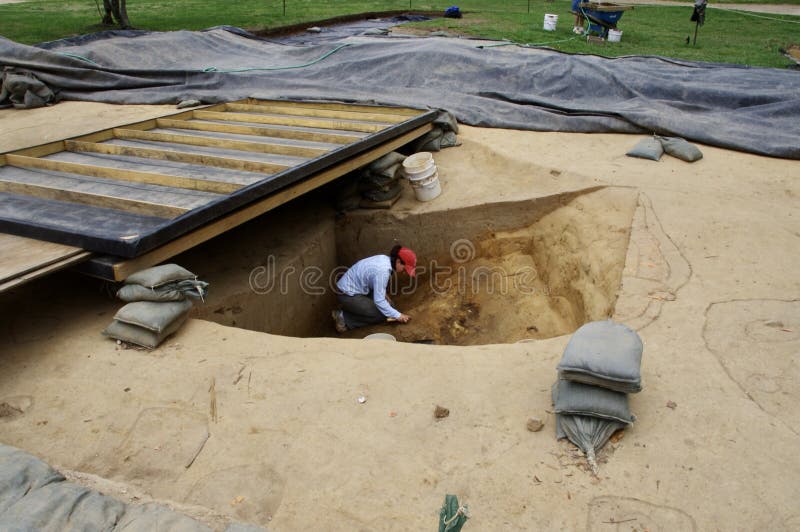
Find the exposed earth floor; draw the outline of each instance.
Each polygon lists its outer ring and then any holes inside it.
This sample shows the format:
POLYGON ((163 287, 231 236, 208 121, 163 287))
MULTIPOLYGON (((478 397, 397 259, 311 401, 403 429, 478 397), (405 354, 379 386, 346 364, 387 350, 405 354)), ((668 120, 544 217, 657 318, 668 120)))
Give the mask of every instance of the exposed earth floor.
MULTIPOLYGON (((410 188, 391 211, 356 211, 305 230, 294 224, 317 222, 308 205, 326 199, 311 195, 174 259, 212 284, 208 300, 179 332, 154 352, 126 349, 99 335, 121 304, 109 297, 101 282, 64 271, 0 296, 0 421, 0 442, 27 450, 82 482, 127 501, 159 500, 215 526, 229 517, 279 530, 421 530, 435 528, 445 494, 452 493, 472 509, 468 530, 800 530, 800 413, 800 272, 796 261, 800 244, 800 163, 701 146, 705 158, 691 165, 666 155, 659 163, 624 156, 641 137, 628 135, 544 133, 462 127, 459 146, 435 154, 444 193, 431 203, 417 203, 410 188), (298 257, 327 256, 349 265, 362 252, 387 250, 393 237, 416 249, 423 260, 442 260, 471 272, 482 265, 530 273, 532 296, 518 289, 493 298, 453 295, 444 303, 415 294, 396 298, 413 315, 411 324, 380 327, 407 343, 332 337, 329 299, 296 296, 282 308, 278 296, 254 294, 251 274, 274 252, 279 267, 298 257), (570 332, 582 322, 610 316, 636 329, 644 341, 643 391, 629 399, 638 421, 605 446, 596 478, 571 443, 555 441, 549 391, 570 332), (528 432, 525 422, 533 415, 547 420, 541 432, 528 432), (313 313, 294 314, 300 304, 318 301, 313 313), (437 404, 450 409, 449 418, 434 418, 437 404), (320 336, 291 337, 264 331, 320 336), (445 345, 414 344, 428 338, 445 345)), ((47 109, 0 112, 0 153, 175 111, 171 107, 117 106, 68 102, 47 109)))

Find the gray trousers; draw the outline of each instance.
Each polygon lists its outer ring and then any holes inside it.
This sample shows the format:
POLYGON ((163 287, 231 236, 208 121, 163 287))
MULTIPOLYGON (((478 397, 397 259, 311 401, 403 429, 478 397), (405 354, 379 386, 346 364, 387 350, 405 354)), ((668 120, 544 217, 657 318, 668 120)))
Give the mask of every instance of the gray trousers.
POLYGON ((355 295, 351 296, 344 294, 339 294, 337 297, 343 311, 344 319, 348 329, 353 329, 385 322, 386 318, 383 314, 377 307, 374 302, 372 294, 366 295, 355 295))

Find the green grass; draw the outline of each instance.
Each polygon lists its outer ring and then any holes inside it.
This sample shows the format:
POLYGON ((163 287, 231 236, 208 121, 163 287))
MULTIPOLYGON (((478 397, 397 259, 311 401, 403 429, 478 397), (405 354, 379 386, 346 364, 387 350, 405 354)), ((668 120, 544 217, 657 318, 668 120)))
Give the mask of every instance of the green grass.
MULTIPOLYGON (((338 15, 409 9, 442 11, 449 5, 458 4, 466 15, 461 19, 438 19, 413 25, 424 29, 439 29, 466 35, 510 40, 521 43, 543 44, 567 52, 614 56, 638 54, 664 56, 687 59, 785 68, 792 63, 777 51, 800 41, 800 17, 766 14, 755 16, 715 9, 708 10, 706 25, 700 28, 696 46, 686 44, 686 36, 693 36, 694 24, 689 21, 691 2, 684 6, 639 6, 625 13, 618 25, 623 32, 622 42, 592 45, 571 33, 573 17, 569 13, 569 2, 562 0, 553 2, 518 0, 477 0, 436 2, 408 1, 286 0, 286 15, 281 0, 129 0, 128 10, 131 21, 137 28, 160 31, 184 29, 194 30, 225 24, 257 31, 330 18, 338 15), (546 32, 541 28, 544 13, 559 14, 557 32, 546 32)), ((22 43, 30 44, 102 30, 95 2, 91 0, 32 0, 25 3, 0 5, 0 35, 22 43)), ((800 0, 785 0, 779 2, 800 5, 800 0)), ((778 0, 763 0, 758 3, 778 3, 778 0)), ((734 3, 746 0, 727 0, 734 3)))
POLYGON ((571 33, 574 17, 565 9, 551 10, 551 3, 546 10, 540 6, 532 7, 531 14, 495 13, 490 17, 477 14, 459 19, 438 19, 416 24, 417 27, 496 39, 507 39, 515 42, 549 46, 570 53, 588 53, 613 57, 628 55, 656 55, 693 60, 743 64, 755 66, 784 67, 793 64, 778 51, 794 43, 800 43, 800 17, 769 15, 768 19, 721 10, 708 10, 705 26, 699 28, 696 45, 686 44, 686 37, 694 38, 695 24, 690 21, 691 9, 682 7, 652 6, 637 6, 634 10, 625 12, 617 27, 624 32, 620 43, 592 44, 571 33), (546 12, 559 14, 557 32, 543 31, 543 17, 546 12), (772 19, 789 20, 794 24, 772 19))

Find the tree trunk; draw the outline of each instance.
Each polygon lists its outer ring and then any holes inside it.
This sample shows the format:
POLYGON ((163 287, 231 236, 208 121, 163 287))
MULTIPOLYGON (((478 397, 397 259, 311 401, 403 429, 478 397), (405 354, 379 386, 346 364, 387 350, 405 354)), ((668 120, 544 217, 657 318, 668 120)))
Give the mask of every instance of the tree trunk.
POLYGON ((126 8, 126 0, 103 0, 105 15, 103 18, 103 23, 109 25, 116 23, 121 29, 131 29, 132 27, 129 20, 126 8))
POLYGON ((126 4, 126 0, 117 0, 119 7, 119 16, 118 21, 122 29, 131 29, 132 27, 129 20, 127 13, 126 4))
POLYGON ((104 14, 102 20, 102 24, 109 26, 114 24, 114 21, 112 11, 111 0, 103 0, 104 14))

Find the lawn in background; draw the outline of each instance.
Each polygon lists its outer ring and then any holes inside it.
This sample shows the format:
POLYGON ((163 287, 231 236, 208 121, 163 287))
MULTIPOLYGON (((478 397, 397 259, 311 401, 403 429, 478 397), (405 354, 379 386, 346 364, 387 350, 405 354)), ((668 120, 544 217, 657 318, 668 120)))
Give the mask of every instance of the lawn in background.
MULTIPOLYGON (((391 0, 381 1, 267 0, 128 0, 128 11, 131 21, 137 28, 157 31, 202 29, 218 25, 231 25, 257 32, 288 25, 318 21, 337 16, 371 12, 416 10, 443 12, 446 7, 457 3, 464 13, 463 19, 438 19, 412 25, 420 28, 444 30, 452 33, 547 46, 570 53, 589 53, 609 56, 632 55, 656 55, 693 60, 735 63, 757 66, 785 67, 791 64, 778 50, 800 42, 800 17, 708 9, 706 24, 700 28, 696 46, 686 43, 686 37, 694 38, 694 24, 689 20, 692 10, 690 1, 684 6, 663 6, 641 5, 625 13, 618 26, 623 32, 622 42, 593 45, 571 34, 573 17, 569 12, 569 1, 479 0, 434 2, 391 0), (542 29, 544 13, 559 14, 557 32, 547 32, 542 29)), ((108 29, 101 26, 96 3, 91 0, 31 0, 23 3, 0 4, 0 35, 22 43, 31 44, 108 29)), ((769 0, 758 2, 747 3, 780 3, 800 5, 800 0, 769 0)))

